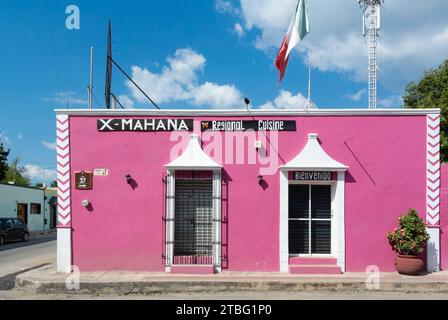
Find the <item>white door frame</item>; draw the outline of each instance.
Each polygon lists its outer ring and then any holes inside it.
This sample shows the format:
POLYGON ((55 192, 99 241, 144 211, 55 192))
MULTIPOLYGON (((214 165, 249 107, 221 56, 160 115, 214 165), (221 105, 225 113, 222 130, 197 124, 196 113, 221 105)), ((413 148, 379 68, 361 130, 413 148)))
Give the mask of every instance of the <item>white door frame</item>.
POLYGON ((289 272, 289 266, 289 207, 288 202, 290 184, 302 184, 331 185, 331 195, 332 201, 331 205, 332 213, 332 225, 331 230, 332 234, 331 255, 312 255, 312 257, 324 256, 326 257, 331 256, 337 258, 337 265, 340 267, 342 272, 345 272, 345 213, 344 209, 345 187, 345 171, 341 171, 337 172, 337 180, 325 182, 309 181, 289 181, 289 171, 285 170, 280 170, 280 230, 279 234, 280 268, 280 272, 289 272))
MULTIPOLYGON (((213 265, 216 272, 221 272, 222 268, 221 253, 222 250, 221 245, 221 230, 222 226, 221 200, 222 195, 221 180, 221 170, 213 170, 213 265)), ((167 180, 166 213, 166 237, 165 250, 166 260, 165 271, 170 273, 174 258, 174 229, 175 207, 175 170, 168 170, 167 180)))

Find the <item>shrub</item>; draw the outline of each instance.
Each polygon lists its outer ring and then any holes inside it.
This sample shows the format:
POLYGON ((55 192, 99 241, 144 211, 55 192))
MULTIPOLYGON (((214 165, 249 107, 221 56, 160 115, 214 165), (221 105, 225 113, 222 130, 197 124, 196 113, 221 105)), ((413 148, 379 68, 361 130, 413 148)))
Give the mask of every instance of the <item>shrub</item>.
POLYGON ((422 253, 426 243, 430 238, 426 230, 425 222, 418 216, 418 212, 414 209, 409 209, 408 214, 400 217, 399 219, 399 227, 394 229, 395 230, 387 235, 390 244, 395 252, 401 255, 419 255, 422 253))

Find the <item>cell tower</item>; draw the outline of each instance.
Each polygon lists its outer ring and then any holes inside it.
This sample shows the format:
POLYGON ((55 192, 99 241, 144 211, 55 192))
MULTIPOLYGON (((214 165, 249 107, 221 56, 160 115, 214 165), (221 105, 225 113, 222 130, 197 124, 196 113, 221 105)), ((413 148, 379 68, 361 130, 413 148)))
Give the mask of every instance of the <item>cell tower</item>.
POLYGON ((385 0, 357 0, 363 11, 363 36, 367 36, 369 68, 368 67, 369 79, 369 87, 368 91, 369 101, 369 109, 377 109, 377 78, 378 62, 377 57, 378 45, 379 31, 381 28, 381 7, 385 0))

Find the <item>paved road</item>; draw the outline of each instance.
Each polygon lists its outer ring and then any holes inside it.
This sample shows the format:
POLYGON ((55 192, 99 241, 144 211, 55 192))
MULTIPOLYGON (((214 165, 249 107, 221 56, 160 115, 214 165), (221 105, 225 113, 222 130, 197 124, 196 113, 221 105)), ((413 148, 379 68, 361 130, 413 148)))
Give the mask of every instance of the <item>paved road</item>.
POLYGON ((18 242, 8 243, 1 247, 0 248, 0 290, 5 290, 11 288, 14 282, 16 274, 18 274, 42 265, 52 263, 56 261, 56 235, 54 234, 32 238, 27 242, 18 242))

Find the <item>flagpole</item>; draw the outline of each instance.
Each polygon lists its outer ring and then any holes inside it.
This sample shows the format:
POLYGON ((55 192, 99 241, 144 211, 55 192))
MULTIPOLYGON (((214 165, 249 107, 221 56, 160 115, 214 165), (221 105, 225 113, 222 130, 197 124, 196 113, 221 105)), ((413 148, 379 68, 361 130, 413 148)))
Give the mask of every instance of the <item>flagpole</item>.
MULTIPOLYGON (((310 50, 310 34, 308 34, 308 49, 307 47, 308 53, 308 78, 309 76, 308 83, 308 102, 310 102, 311 100, 311 67, 310 50)), ((308 103, 307 104, 307 110, 308 108, 308 103)))
MULTIPOLYGON (((309 108, 309 104, 311 103, 311 66, 310 47, 310 31, 309 29, 307 42, 308 66, 308 100, 306 106, 306 110, 307 112, 309 108)), ((309 18, 309 7, 308 2, 306 2, 306 7, 307 15, 309 18)))

